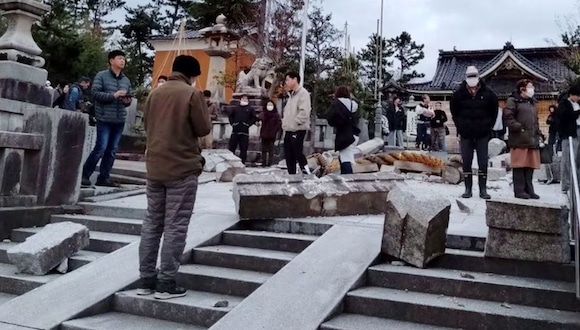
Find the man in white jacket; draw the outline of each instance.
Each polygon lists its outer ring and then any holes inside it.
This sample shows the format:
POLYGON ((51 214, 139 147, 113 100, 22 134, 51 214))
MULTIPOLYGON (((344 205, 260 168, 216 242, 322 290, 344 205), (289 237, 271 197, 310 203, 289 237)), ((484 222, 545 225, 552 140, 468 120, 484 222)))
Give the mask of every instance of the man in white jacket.
POLYGON ((285 86, 290 95, 284 109, 282 121, 282 127, 285 132, 284 143, 284 150, 288 173, 293 174, 297 173, 296 163, 299 164, 301 171, 308 173, 307 161, 303 151, 304 140, 307 132, 310 128, 311 100, 309 92, 304 88, 300 86, 300 75, 294 71, 286 73, 285 86))

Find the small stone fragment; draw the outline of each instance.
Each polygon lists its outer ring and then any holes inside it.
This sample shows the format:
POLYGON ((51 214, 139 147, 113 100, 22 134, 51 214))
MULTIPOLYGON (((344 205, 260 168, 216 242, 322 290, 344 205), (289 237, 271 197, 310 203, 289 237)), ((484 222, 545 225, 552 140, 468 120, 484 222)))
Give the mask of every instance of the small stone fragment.
POLYGON ((464 213, 471 214, 472 212, 470 208, 462 202, 460 200, 456 200, 457 205, 461 212, 464 213))
POLYGON ((401 261, 393 261, 392 260, 391 265, 396 266, 404 266, 406 265, 405 262, 401 261))
POLYGON ((56 271, 62 274, 64 274, 68 272, 68 263, 69 259, 67 257, 58 267, 57 265, 56 271))
POLYGON ((215 303, 213 307, 224 308, 229 306, 229 302, 225 300, 221 301, 219 301, 215 303))
POLYGON ((463 278, 471 279, 475 279, 476 278, 472 275, 467 273, 462 273, 459 275, 463 278))
POLYGON ((501 304, 501 308, 502 307, 510 309, 512 308, 512 306, 506 302, 505 302, 501 304))

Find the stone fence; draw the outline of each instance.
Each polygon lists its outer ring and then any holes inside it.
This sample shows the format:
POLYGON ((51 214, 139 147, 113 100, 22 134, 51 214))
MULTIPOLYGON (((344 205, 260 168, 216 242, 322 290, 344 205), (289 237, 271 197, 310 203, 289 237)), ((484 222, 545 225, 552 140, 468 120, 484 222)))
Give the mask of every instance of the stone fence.
POLYGON ((87 115, 69 111, 45 107, 17 101, 0 98, 0 207, 44 205, 58 205, 73 204, 77 202, 79 196, 83 153, 85 152, 85 140, 87 132, 87 115))

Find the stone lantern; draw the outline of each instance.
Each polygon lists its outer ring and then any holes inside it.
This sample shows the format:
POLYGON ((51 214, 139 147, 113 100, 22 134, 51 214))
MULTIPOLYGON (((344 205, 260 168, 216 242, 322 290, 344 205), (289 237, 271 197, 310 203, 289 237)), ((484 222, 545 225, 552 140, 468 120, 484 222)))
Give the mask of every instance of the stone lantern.
POLYGON ((199 31, 209 46, 203 50, 210 58, 206 85, 206 89, 212 92, 212 98, 217 101, 221 102, 225 102, 225 86, 218 84, 218 80, 217 77, 226 73, 226 60, 232 56, 232 51, 230 46, 231 42, 241 39, 238 35, 226 27, 226 17, 221 13, 216 19, 216 24, 210 27, 205 28, 199 31))
POLYGON ((32 37, 32 25, 38 21, 40 17, 49 11, 51 7, 38 0, 0 0, 0 10, 7 19, 8 25, 6 32, 0 38, 0 97, 41 105, 50 106, 52 102, 52 94, 44 87, 47 79, 47 71, 42 68, 46 61, 40 56, 42 52, 32 37))

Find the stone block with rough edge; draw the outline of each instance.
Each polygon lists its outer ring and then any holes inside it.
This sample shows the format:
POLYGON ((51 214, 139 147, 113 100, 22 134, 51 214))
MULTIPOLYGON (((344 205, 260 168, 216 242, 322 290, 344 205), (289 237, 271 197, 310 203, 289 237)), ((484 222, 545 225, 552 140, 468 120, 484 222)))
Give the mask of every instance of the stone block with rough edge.
POLYGON ((405 180, 402 176, 392 173, 381 173, 355 174, 343 176, 332 174, 317 179, 314 175, 305 178, 301 175, 279 175, 275 174, 263 175, 239 175, 234 180, 233 196, 240 219, 246 220, 250 219, 255 220, 267 219, 357 215, 370 214, 380 214, 384 213, 385 202, 389 191, 395 182, 405 180))
POLYGON ((505 168, 488 168, 487 171, 487 175, 488 181, 499 181, 507 176, 507 172, 505 168))
POLYGON ((570 239, 567 232, 562 235, 544 234, 541 233, 518 231, 494 228, 489 228, 489 232, 486 240, 484 256, 487 257, 522 260, 541 262, 568 263, 571 261, 570 239))
POLYGON ((45 275, 64 261, 80 250, 89 245, 89 232, 88 228, 82 225, 70 222, 63 222, 61 223, 49 224, 36 234, 27 238, 26 241, 11 248, 7 252, 8 258, 17 268, 19 272, 37 275, 45 275))
POLYGON ((385 219, 381 251, 386 254, 402 260, 419 268, 425 268, 430 261, 445 253, 447 230, 449 222, 451 203, 447 198, 418 198, 408 190, 398 185, 389 192, 385 213, 385 219))
POLYGON ((491 199, 486 202, 486 223, 489 227, 494 228, 528 232, 542 233, 560 235, 567 234, 569 230, 569 225, 568 220, 569 210, 567 206, 544 202, 540 200, 524 200, 512 198, 502 198, 500 199, 491 199))

